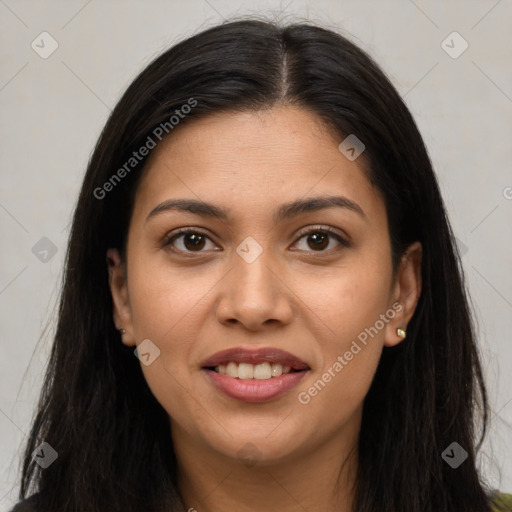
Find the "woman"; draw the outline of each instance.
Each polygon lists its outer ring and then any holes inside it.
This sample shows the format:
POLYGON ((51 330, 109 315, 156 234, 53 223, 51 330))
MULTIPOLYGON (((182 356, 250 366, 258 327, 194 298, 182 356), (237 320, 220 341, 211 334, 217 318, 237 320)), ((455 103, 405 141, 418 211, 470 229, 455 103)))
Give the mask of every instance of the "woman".
POLYGON ((61 511, 210 511, 321 510, 371 512, 496 511, 504 499, 486 487, 477 472, 475 458, 487 428, 487 399, 456 246, 425 146, 410 113, 385 75, 365 53, 339 34, 308 24, 281 26, 254 19, 224 23, 181 42, 156 59, 132 83, 112 113, 89 164, 74 217, 56 335, 43 393, 25 454, 20 499, 27 499, 14 510, 61 511))

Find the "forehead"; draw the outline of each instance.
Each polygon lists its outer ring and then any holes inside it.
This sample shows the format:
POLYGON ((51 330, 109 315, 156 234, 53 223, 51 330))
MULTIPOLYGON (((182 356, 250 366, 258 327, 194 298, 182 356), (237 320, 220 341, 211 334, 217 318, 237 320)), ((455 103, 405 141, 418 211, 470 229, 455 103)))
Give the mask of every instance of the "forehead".
POLYGON ((136 195, 135 209, 146 214, 158 203, 174 197, 184 197, 212 201, 236 210, 252 208, 255 214, 261 208, 272 208, 276 204, 307 196, 334 195, 340 193, 362 205, 364 210, 375 210, 374 214, 382 214, 383 202, 380 195, 367 178, 362 157, 350 162, 337 148, 343 139, 327 127, 318 116, 306 110, 295 107, 277 107, 264 111, 215 114, 180 126, 155 148, 148 161, 136 195))

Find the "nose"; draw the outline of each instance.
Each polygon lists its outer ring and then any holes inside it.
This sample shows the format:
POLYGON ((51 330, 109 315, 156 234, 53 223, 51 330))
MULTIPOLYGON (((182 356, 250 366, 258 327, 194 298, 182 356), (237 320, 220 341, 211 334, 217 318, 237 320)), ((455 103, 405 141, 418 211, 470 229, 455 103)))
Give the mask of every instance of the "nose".
POLYGON ((241 324, 248 330, 253 331, 264 329, 271 325, 284 325, 290 323, 293 316, 293 293, 284 280, 283 273, 278 270, 267 255, 271 251, 265 250, 256 260, 249 263, 235 253, 232 271, 228 273, 220 285, 220 299, 218 300, 216 313, 218 321, 226 325, 241 324))

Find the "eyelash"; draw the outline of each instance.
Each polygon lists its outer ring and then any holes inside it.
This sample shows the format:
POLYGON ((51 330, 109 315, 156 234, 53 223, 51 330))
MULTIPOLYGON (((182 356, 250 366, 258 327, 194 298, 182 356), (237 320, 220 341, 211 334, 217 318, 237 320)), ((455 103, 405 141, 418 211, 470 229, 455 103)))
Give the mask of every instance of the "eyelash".
MULTIPOLYGON (((349 242, 336 232, 330 228, 322 226, 314 226, 307 231, 300 233, 299 237, 295 243, 299 241, 303 238, 309 235, 319 233, 326 234, 334 238, 344 247, 350 247, 349 242)), ((185 228, 182 228, 165 238, 163 245, 164 247, 168 246, 172 246, 173 242, 183 235, 192 234, 198 234, 209 239, 209 240, 213 242, 208 235, 199 229, 185 228)), ((203 253, 205 251, 183 251, 173 247, 172 250, 177 253, 190 255, 203 253)), ((330 254, 337 249, 333 249, 314 251, 304 251, 307 252, 322 254, 330 254)))

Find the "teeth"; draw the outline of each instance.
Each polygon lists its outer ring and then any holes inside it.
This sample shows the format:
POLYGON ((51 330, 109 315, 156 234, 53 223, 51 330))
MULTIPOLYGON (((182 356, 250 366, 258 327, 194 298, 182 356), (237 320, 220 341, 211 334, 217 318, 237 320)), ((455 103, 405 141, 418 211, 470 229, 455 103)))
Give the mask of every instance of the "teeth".
POLYGON ((254 365, 246 363, 240 363, 238 366, 238 377, 245 380, 254 378, 254 365))
POLYGON ((237 378, 238 376, 238 366, 237 364, 233 362, 229 362, 226 368, 226 374, 231 377, 237 378))
POLYGON ((276 377, 280 376, 283 372, 283 368, 281 364, 275 363, 273 363, 271 369, 271 371, 272 377, 276 377))
POLYGON ((248 363, 242 363, 238 364, 232 361, 225 365, 220 365, 215 368, 216 372, 227 375, 234 378, 238 378, 244 380, 252 379, 261 380, 267 380, 273 377, 278 377, 284 374, 290 373, 292 367, 288 366, 284 366, 279 363, 273 363, 271 364, 267 362, 255 365, 248 363))
POLYGON ((259 364, 254 366, 254 378, 259 380, 263 380, 270 379, 272 375, 271 368, 270 364, 266 362, 266 363, 259 364))

